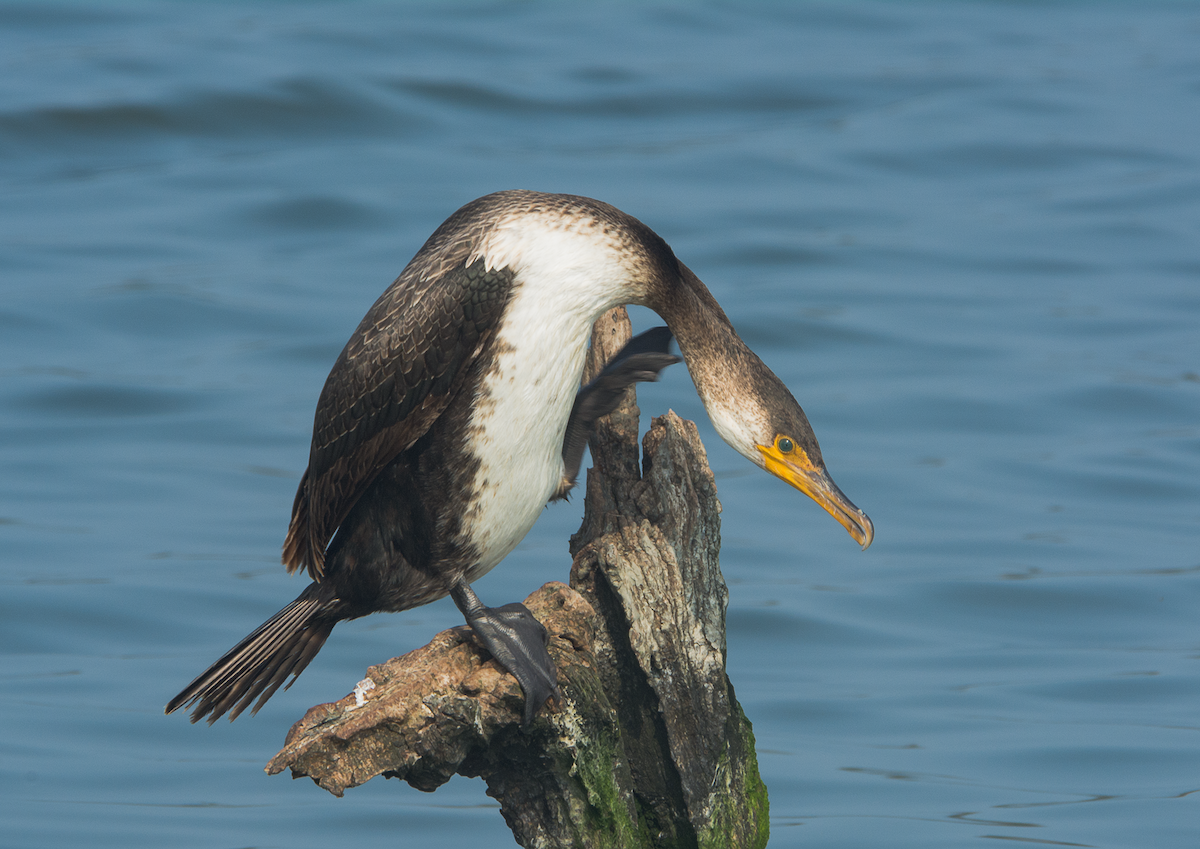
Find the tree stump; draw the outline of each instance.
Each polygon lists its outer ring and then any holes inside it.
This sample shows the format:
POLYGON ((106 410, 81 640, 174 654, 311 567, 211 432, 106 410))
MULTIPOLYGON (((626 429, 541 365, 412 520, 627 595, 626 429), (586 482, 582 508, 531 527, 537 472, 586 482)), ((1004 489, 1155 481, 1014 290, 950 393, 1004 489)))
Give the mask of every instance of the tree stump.
MULTIPOLYGON (((523 696, 517 681, 498 667, 465 627, 444 631, 420 649, 371 668, 355 692, 337 702, 313 707, 291 730, 282 749, 266 767, 272 775, 290 767, 293 777, 308 776, 335 796, 378 775, 401 778, 420 790, 433 791, 455 774, 483 777, 519 844, 526 847, 762 847, 768 840, 768 795, 758 773, 753 734, 724 670, 726 589, 718 564, 720 504, 695 426, 672 413, 654 419, 638 462, 638 413, 632 388, 621 407, 599 423, 590 444, 594 465, 587 475, 584 521, 571 541, 571 587, 554 581, 536 591, 524 602, 550 633, 550 653, 557 666, 564 703, 544 708, 530 729, 521 731, 523 696)), ((596 322, 586 377, 594 375, 630 338, 628 318, 620 307, 596 322)))

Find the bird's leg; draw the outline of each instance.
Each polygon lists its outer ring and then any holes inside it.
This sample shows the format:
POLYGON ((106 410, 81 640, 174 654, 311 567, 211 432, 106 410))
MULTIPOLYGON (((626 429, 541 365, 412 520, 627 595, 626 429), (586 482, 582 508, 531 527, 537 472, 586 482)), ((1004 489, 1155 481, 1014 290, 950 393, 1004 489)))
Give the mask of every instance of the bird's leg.
POLYGON ((580 470, 584 449, 598 419, 613 411, 619 405, 626 389, 636 382, 656 381, 660 371, 670 365, 679 362, 680 358, 670 353, 671 331, 665 327, 656 327, 632 338, 598 375, 578 392, 567 424, 562 451, 564 473, 558 489, 552 497, 552 501, 563 499, 574 486, 580 470))
POLYGON ((495 608, 485 607, 464 578, 459 578, 452 586, 450 594, 475 634, 500 665, 517 679, 525 695, 525 706, 522 727, 527 729, 536 714, 550 697, 561 702, 561 693, 557 684, 557 670, 547 651, 549 636, 545 628, 522 603, 514 603, 495 608))

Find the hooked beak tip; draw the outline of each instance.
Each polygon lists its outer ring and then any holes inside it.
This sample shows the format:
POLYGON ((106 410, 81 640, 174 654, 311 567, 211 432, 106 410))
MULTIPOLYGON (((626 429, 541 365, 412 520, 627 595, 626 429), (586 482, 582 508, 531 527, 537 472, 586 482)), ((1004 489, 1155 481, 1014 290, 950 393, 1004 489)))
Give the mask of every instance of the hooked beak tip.
POLYGON ((864 551, 869 548, 873 541, 874 537, 874 528, 873 523, 867 515, 860 510, 853 518, 855 527, 848 529, 852 536, 861 546, 864 551))

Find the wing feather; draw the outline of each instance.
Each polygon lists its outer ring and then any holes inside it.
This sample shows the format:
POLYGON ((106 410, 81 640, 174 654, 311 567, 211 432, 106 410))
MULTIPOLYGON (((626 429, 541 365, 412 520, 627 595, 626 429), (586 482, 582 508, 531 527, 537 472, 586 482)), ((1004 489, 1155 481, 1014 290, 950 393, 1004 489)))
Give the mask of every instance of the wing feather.
POLYGON ((467 265, 468 243, 453 244, 461 258, 458 264, 445 269, 444 244, 437 258, 443 261, 432 276, 427 244, 408 267, 370 309, 333 366, 318 401, 309 464, 298 489, 282 557, 290 572, 306 567, 315 581, 323 576, 325 549, 337 528, 378 473, 425 434, 462 388, 468 371, 498 325, 512 288, 512 271, 486 269, 481 259, 467 265))

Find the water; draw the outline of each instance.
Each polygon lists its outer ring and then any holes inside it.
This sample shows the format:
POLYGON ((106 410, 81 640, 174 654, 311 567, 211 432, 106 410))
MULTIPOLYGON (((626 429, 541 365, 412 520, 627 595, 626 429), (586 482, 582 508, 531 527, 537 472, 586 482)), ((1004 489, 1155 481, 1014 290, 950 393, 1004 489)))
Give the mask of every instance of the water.
MULTIPOLYGON (((1187 4, 428 4, 4 4, 0 12, 0 690, 0 844, 7 846, 505 846, 512 840, 481 783, 458 779, 431 796, 379 779, 340 798, 260 769, 307 706, 345 695, 368 665, 417 646, 460 619, 449 603, 342 625, 305 676, 253 718, 198 728, 160 708, 192 676, 301 588, 277 563, 293 492, 306 458, 313 405, 332 360, 365 310, 448 212, 489 190, 525 187, 598 196, 644 219, 708 283, 746 339, 794 390, 813 420, 835 480, 876 521, 877 541, 865 555, 818 507, 743 462, 702 425, 725 508, 722 564, 731 588, 728 669, 757 734, 776 847, 962 847, 1000 840, 1048 846, 1195 847, 1200 829, 1200 635, 1200 255, 1200 10, 1187 4)), ((579 504, 552 507, 520 549, 477 587, 486 601, 503 604, 567 573, 566 539, 580 519, 579 504)), ((704 418, 684 370, 641 392, 642 410, 704 418)))

